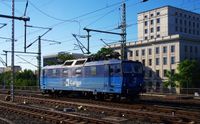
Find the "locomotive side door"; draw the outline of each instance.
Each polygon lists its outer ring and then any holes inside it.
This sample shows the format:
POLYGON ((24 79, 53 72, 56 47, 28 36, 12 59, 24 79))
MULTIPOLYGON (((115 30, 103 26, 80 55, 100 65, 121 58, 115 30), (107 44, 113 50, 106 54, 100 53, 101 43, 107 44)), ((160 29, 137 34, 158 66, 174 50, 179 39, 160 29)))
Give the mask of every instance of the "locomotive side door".
POLYGON ((120 68, 120 64, 111 64, 113 65, 109 65, 109 83, 108 84, 110 91, 114 91, 118 89, 118 87, 119 89, 121 84, 120 75, 120 71, 121 73, 120 68))
POLYGON ((43 90, 44 89, 47 81, 46 80, 47 70, 44 69, 43 68, 41 77, 40 82, 40 86, 43 90))

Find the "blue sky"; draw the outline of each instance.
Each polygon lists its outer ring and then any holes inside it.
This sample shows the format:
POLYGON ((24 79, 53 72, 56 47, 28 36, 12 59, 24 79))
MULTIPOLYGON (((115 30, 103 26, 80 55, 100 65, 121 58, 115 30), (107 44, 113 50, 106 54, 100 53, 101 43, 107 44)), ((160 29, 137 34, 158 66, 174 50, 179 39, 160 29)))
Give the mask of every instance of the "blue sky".
MULTIPOLYGON (((31 20, 27 24, 30 25, 44 27, 49 27, 54 28, 42 38, 44 39, 53 40, 61 42, 61 44, 52 44, 46 41, 42 41, 42 55, 47 55, 52 54, 63 51, 75 52, 76 53, 81 53, 81 51, 73 49, 76 42, 75 38, 72 37, 72 33, 84 35, 87 33, 82 29, 85 27, 94 29, 105 30, 111 30, 114 32, 120 32, 120 30, 113 30, 119 26, 121 18, 120 4, 115 4, 120 2, 123 0, 29 0, 29 3, 27 11, 27 16, 29 16, 31 20), (105 8, 99 11, 95 12, 95 11, 102 8, 105 8)), ((126 18, 128 27, 127 28, 127 41, 137 41, 137 13, 148 10, 158 7, 169 5, 181 8, 195 12, 200 13, 200 0, 150 0, 144 3, 141 3, 141 0, 126 0, 127 12, 126 18)), ((90 40, 90 50, 93 54, 105 45, 100 41, 101 37, 105 42, 109 43, 118 41, 121 38, 118 36, 110 35, 91 32, 92 36, 90 40)), ((15 51, 23 51, 24 45, 24 21, 15 21, 15 39, 17 39, 17 42, 15 42, 15 51)), ((21 59, 23 58, 35 65, 37 65, 37 61, 35 56, 26 54, 17 54, 20 58, 15 55, 15 65, 19 65, 25 68, 34 70, 37 68, 30 64, 21 59)), ((43 34, 46 30, 27 28, 27 45, 34 41, 39 35, 43 34)), ((0 24, 5 23, 8 25, 0 29, 0 37, 11 37, 11 20, 2 18, 0 18, 0 24)), ((11 15, 11 0, 0 0, 0 14, 11 15)), ((26 0, 15 0, 15 16, 23 16, 26 0)), ((0 54, 3 54, 3 50, 11 51, 11 42, 8 40, 0 39, 0 54)), ((31 47, 26 50, 29 52, 37 52, 37 42, 31 46, 31 47)), ((9 52, 8 57, 8 65, 10 65, 11 54, 9 52)), ((86 45, 86 39, 80 39, 81 42, 86 45)), ((6 56, 0 55, 3 60, 6 56)), ((2 63, 0 63, 1 68, 2 67, 2 63)))

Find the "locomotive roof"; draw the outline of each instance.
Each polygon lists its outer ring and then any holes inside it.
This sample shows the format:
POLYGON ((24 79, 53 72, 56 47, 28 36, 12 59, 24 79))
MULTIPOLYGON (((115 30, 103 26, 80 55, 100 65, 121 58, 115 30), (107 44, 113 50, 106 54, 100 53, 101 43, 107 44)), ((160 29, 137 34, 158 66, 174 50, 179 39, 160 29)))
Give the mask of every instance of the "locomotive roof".
POLYGON ((115 64, 123 62, 121 60, 113 59, 109 59, 111 60, 107 60, 95 61, 87 62, 86 61, 85 66, 98 65, 112 64, 115 64))
POLYGON ((63 65, 47 65, 49 66, 44 66, 43 69, 49 69, 58 68, 62 68, 63 65))
MULTIPOLYGON (((43 67, 43 69, 48 69, 61 68, 70 67, 85 66, 99 65, 112 64, 117 64, 122 63, 122 60, 114 59, 107 60, 93 61, 88 62, 86 58, 82 59, 68 60, 63 63, 65 64, 57 65, 51 65, 43 67)), ((130 62, 130 60, 126 60, 124 61, 130 62)), ((132 62, 134 62, 133 60, 132 62)))

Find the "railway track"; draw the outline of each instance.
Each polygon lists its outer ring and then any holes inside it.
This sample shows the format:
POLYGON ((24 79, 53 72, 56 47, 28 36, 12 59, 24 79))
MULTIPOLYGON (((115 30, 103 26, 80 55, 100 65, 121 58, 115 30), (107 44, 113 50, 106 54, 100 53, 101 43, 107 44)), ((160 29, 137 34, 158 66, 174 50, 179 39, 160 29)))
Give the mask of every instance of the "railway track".
POLYGON ((39 120, 41 120, 48 123, 52 123, 56 124, 60 123, 65 124, 73 124, 78 123, 85 124, 92 123, 101 124, 105 123, 110 124, 115 124, 112 122, 110 122, 106 120, 101 120, 93 118, 87 117, 80 115, 76 114, 65 113, 57 111, 53 111, 55 110, 49 108, 49 109, 39 106, 38 107, 34 106, 21 104, 13 103, 8 102, 0 101, 0 108, 6 111, 11 111, 17 114, 23 115, 27 115, 31 117, 32 118, 36 118, 39 120))
MULTIPOLYGON (((193 111, 200 111, 200 100, 196 99, 183 99, 179 98, 177 99, 173 98, 173 99, 166 97, 168 96, 162 97, 157 97, 151 96, 147 97, 142 95, 139 101, 135 101, 134 104, 137 103, 142 104, 164 106, 171 108, 174 108, 172 107, 179 109, 177 108, 185 109, 189 109, 193 111)), ((47 98, 52 98, 52 96, 45 95, 42 95, 40 91, 21 90, 15 90, 16 95, 29 96, 40 98, 44 98, 44 96, 47 98)), ((86 102, 87 104, 88 100, 84 98, 75 98, 63 97, 59 97, 59 99, 63 100, 76 101, 86 102)), ((6 90, 3 90, 1 88, 0 93, 4 94, 8 94, 9 90, 5 89, 6 90)), ((97 101, 104 105, 108 104, 112 101, 108 100, 108 101, 101 102, 103 101, 97 101)), ((117 103, 116 102, 112 102, 112 103, 117 105, 118 106, 124 106, 123 104, 125 103, 123 102, 120 102, 120 104, 115 104, 117 103)), ((91 100, 90 103, 92 103, 96 104, 96 102, 95 100, 91 100)), ((55 96, 55 98, 58 98, 58 97, 55 96)), ((124 105, 126 106, 127 104, 124 105)), ((119 103, 119 101, 117 102, 119 103)))
POLYGON ((92 103, 88 103, 75 101, 65 101, 56 99, 42 98, 29 97, 21 96, 16 96, 16 102, 19 103, 23 103, 24 101, 27 103, 39 106, 44 106, 50 108, 51 108, 57 111, 62 110, 64 110, 64 108, 71 108, 75 110, 73 114, 77 115, 81 115, 86 117, 90 117, 97 118, 101 120, 109 120, 116 123, 125 122, 135 122, 133 121, 138 120, 141 122, 162 123, 175 123, 173 124, 180 123, 200 123, 199 117, 199 112, 189 111, 172 108, 167 108, 158 106, 146 105, 129 105, 113 103, 109 104, 110 103, 102 102, 92 101, 92 103), (121 121, 116 121, 117 119, 121 121))
POLYGON ((15 124, 13 122, 7 119, 0 117, 0 123, 3 124, 15 124))

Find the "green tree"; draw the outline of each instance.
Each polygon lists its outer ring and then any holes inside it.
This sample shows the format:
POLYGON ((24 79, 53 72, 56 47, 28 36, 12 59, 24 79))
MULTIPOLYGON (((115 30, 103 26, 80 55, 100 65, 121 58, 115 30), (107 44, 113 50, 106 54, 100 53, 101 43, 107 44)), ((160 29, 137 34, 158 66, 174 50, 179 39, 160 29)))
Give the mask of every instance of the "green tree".
POLYGON ((5 82, 5 85, 9 85, 11 81, 11 77, 10 79, 11 75, 11 71, 8 71, 0 74, 0 81, 2 86, 5 82))
POLYGON ((191 60, 186 60, 184 61, 179 64, 177 70, 178 68, 178 80, 180 84, 180 86, 185 88, 188 87, 193 88, 200 87, 200 83, 198 82, 200 79, 200 66, 198 62, 194 60, 190 61, 191 60))
POLYGON ((178 76, 178 75, 176 72, 175 74, 168 70, 166 74, 167 79, 164 83, 164 87, 169 87, 169 86, 173 88, 176 87, 180 86, 177 84, 178 76))
MULTIPOLYGON (((15 82, 14 86, 18 87, 21 86, 36 86, 37 78, 35 74, 34 75, 33 71, 29 70, 23 70, 25 71, 17 72, 15 74, 15 82)), ((11 72, 9 71, 7 72, 5 72, 0 75, 0 81, 2 85, 5 80, 6 84, 6 85, 10 85, 11 79, 10 81, 11 77, 11 72)))
POLYGON ((76 58, 74 56, 67 53, 63 53, 65 54, 60 54, 58 55, 58 59, 59 63, 63 63, 67 60, 71 60, 76 58))
POLYGON ((183 88, 199 88, 200 86, 200 65, 197 61, 193 60, 192 61, 188 60, 185 60, 183 61, 179 64, 177 68, 178 72, 179 73, 172 74, 169 70, 166 75, 168 79, 165 83, 164 81, 164 85, 165 87, 172 86, 172 87, 179 86, 183 88), (177 83, 178 81, 178 85, 177 83))
POLYGON ((114 52, 114 50, 110 48, 101 48, 96 54, 92 54, 91 57, 93 60, 105 60, 113 58, 118 59, 119 59, 119 55, 120 56, 118 52, 114 52))
POLYGON ((57 63, 53 61, 47 61, 47 63, 46 61, 47 65, 56 65, 57 63))

